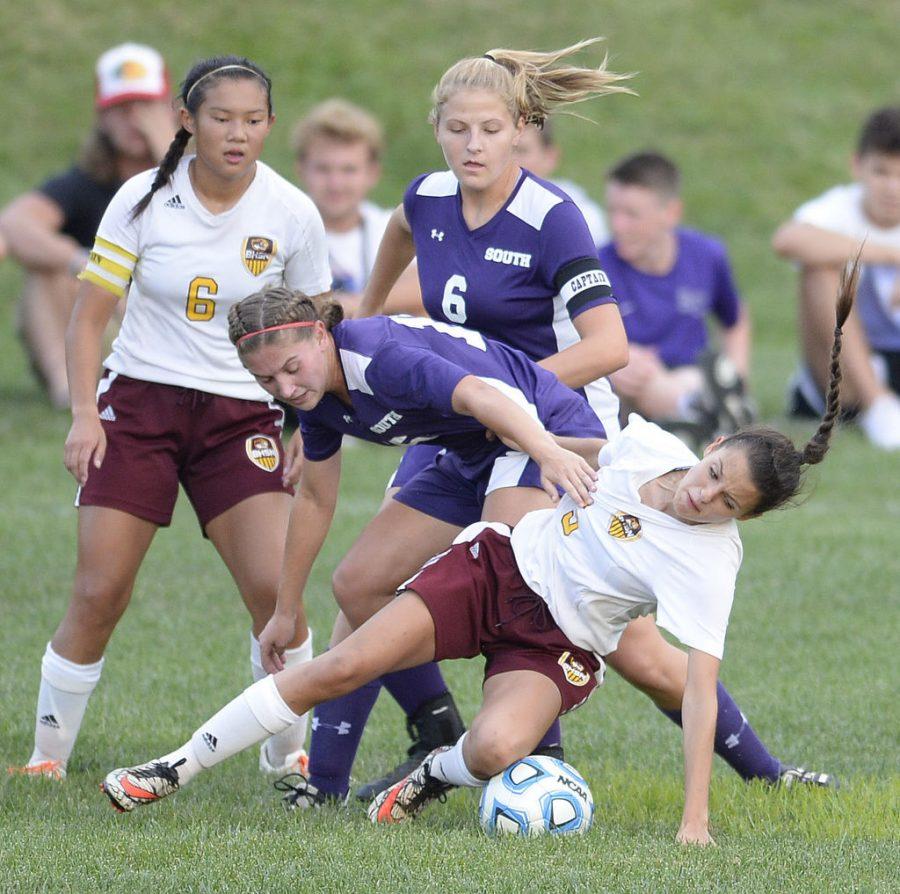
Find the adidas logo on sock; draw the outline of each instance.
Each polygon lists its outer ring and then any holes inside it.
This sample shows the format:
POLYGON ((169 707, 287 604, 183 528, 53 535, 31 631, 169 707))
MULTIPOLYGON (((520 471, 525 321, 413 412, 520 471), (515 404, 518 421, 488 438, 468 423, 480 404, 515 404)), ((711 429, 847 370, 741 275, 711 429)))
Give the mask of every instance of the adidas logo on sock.
POLYGON ((210 750, 211 752, 215 752, 217 747, 218 738, 208 732, 204 732, 202 736, 204 742, 210 750))
POLYGON ((51 714, 47 714, 40 717, 39 722, 42 725, 55 729, 60 729, 60 725, 55 716, 51 714))
POLYGON ((113 422, 117 419, 115 412, 112 406, 108 406, 99 414, 99 418, 106 421, 113 422))
POLYGON ((182 202, 179 195, 177 194, 164 203, 164 207, 178 210, 182 210, 186 207, 182 202))

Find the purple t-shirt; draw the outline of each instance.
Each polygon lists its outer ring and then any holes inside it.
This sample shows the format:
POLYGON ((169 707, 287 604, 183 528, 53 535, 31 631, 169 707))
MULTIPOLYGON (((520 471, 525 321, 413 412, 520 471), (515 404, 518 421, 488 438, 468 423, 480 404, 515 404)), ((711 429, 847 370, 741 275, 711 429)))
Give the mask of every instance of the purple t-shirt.
POLYGON ((475 418, 453 412, 451 395, 461 379, 470 374, 488 381, 542 422, 552 432, 560 421, 571 421, 573 414, 582 414, 585 437, 602 436, 603 429, 582 398, 520 352, 470 330, 419 317, 375 317, 343 321, 332 330, 353 406, 348 407, 332 395, 326 395, 312 411, 298 411, 305 457, 314 461, 324 460, 339 450, 344 433, 380 444, 400 446, 428 441, 443 446, 466 458, 497 448, 485 439, 485 429, 475 418))
POLYGON ((668 367, 695 364, 708 342, 706 316, 712 313, 726 329, 732 327, 738 320, 741 305, 725 247, 721 242, 705 234, 686 228, 677 230, 677 258, 673 269, 663 277, 639 271, 620 257, 613 241, 600 249, 600 260, 615 289, 629 342, 656 348, 663 363, 668 367))
POLYGON ((457 178, 449 171, 425 174, 412 181, 404 196, 404 208, 413 236, 424 307, 433 319, 464 325, 525 352, 533 360, 543 359, 575 343, 579 337, 571 321, 591 307, 615 302, 606 275, 598 267, 596 249, 582 214, 572 200, 558 187, 524 170, 504 207, 482 226, 471 230, 464 220, 457 178))

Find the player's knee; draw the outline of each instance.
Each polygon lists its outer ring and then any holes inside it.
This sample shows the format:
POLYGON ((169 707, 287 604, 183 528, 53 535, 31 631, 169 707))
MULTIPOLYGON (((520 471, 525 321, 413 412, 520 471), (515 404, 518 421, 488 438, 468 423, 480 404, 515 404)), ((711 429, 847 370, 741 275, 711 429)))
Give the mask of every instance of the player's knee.
POLYGON ((102 628, 109 628, 115 625, 126 609, 130 598, 130 588, 122 586, 119 582, 102 575, 81 573, 76 576, 73 588, 72 599, 72 608, 82 624, 102 628))
POLYGON ((471 772, 482 778, 489 778, 530 753, 532 744, 524 734, 492 721, 479 722, 476 718, 468 735, 468 749, 467 763, 471 772))
POLYGON ((366 675, 368 666, 366 658, 355 650, 338 647, 322 654, 309 666, 305 672, 311 685, 315 687, 317 699, 334 698, 353 691, 370 680, 366 675))
POLYGON ((364 623, 383 603, 378 597, 378 587, 370 569, 362 568, 352 561, 344 560, 332 574, 332 586, 335 600, 352 626, 357 627, 364 623))

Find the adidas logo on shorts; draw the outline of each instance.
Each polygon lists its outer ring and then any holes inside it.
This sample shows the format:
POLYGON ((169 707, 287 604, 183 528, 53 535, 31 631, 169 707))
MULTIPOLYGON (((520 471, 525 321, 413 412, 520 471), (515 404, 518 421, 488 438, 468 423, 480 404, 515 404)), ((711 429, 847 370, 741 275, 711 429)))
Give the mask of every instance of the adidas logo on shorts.
POLYGON ((111 406, 107 406, 99 415, 99 419, 107 421, 112 422, 116 421, 116 415, 114 410, 111 406))
POLYGON ((184 210, 185 206, 182 202, 179 195, 177 194, 164 203, 164 207, 179 210, 184 210))

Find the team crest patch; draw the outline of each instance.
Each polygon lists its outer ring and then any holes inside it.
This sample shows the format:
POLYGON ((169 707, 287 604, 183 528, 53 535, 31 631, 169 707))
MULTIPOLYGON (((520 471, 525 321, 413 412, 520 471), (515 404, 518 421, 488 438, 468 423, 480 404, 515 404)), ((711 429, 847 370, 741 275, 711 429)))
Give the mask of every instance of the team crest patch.
POLYGON ((276 443, 271 437, 263 435, 255 435, 247 438, 245 444, 247 456, 253 464, 267 472, 273 472, 279 467, 280 458, 276 443))
POLYGON ((571 684, 579 687, 587 685, 590 680, 590 674, 582 663, 577 659, 573 657, 571 652, 565 650, 558 660, 558 664, 562 667, 567 681, 571 684))
POLYGON ((622 540, 635 540, 640 538, 642 532, 640 520, 634 516, 621 511, 619 511, 611 515, 608 527, 608 532, 612 537, 622 540))
POLYGON ((259 276, 268 266, 277 251, 277 243, 271 238, 260 236, 249 236, 244 241, 242 247, 242 259, 245 266, 253 276, 259 276))

